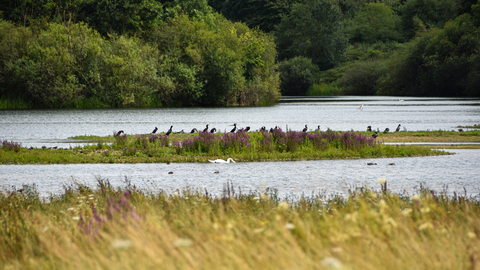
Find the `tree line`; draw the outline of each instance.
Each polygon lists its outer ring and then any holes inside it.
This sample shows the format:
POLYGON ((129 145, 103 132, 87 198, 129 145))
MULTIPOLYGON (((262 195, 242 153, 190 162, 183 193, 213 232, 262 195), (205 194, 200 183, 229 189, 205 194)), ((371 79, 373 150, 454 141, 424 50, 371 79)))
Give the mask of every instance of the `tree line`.
POLYGON ((480 9, 478 0, 296 0, 209 0, 210 5, 232 21, 241 21, 252 27, 256 27, 274 35, 277 46, 282 93, 289 95, 317 95, 328 94, 371 95, 454 96, 480 96, 479 82, 480 78, 479 60, 480 46, 480 9))
POLYGON ((250 106, 274 104, 280 96, 279 87, 279 76, 276 70, 276 52, 273 37, 257 29, 252 29, 240 22, 233 23, 211 9, 205 1, 175 1, 171 2, 146 0, 95 1, 91 0, 25 1, 1 1, 2 19, 0 23, 0 96, 6 101, 19 100, 28 107, 133 107, 156 106, 250 106))
POLYGON ((17 101, 27 107, 103 107, 154 106, 249 106, 273 104, 282 95, 314 95, 337 94, 362 95, 463 96, 480 96, 480 66, 480 2, 473 0, 206 0, 39 0, 0 0, 0 108, 3 101, 17 101))

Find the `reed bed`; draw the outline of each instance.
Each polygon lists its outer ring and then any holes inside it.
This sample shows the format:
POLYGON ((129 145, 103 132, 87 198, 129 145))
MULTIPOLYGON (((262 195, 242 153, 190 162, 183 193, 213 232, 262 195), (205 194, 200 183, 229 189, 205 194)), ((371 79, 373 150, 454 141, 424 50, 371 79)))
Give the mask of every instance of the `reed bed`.
POLYGON ((415 195, 393 194, 387 190, 386 179, 379 179, 382 188, 375 190, 361 188, 350 192, 347 197, 319 195, 293 200, 279 198, 274 191, 241 193, 228 183, 223 194, 214 197, 206 191, 182 190, 170 194, 160 191, 140 191, 130 184, 122 188, 114 188, 105 180, 99 179, 97 188, 92 188, 79 184, 65 187, 63 195, 41 199, 33 186, 25 186, 19 191, 4 191, 0 197, 0 269, 240 269, 478 269, 480 261, 480 203, 477 199, 462 195, 447 197, 444 193, 421 189, 415 195))
POLYGON ((329 130, 322 132, 301 132, 291 131, 283 132, 280 128, 270 132, 245 132, 214 134, 207 132, 197 134, 193 136, 183 136, 183 139, 171 139, 164 134, 134 135, 121 134, 113 136, 113 142, 109 145, 102 140, 92 145, 70 149, 19 149, 11 151, 5 147, 0 150, 0 164, 24 164, 41 163, 45 164, 58 163, 144 163, 175 162, 205 162, 209 159, 226 159, 230 157, 238 161, 278 161, 301 160, 330 159, 421 156, 448 154, 442 151, 435 151, 423 146, 398 146, 382 144, 370 136, 357 132, 336 132, 329 130))

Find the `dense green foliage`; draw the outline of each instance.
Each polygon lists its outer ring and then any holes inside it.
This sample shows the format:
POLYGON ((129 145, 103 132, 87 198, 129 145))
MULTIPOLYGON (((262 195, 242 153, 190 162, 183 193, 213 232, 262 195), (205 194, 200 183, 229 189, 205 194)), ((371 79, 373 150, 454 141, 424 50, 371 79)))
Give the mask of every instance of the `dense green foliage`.
POLYGON ((39 27, 19 27, 5 21, 0 21, 0 86, 0 97, 9 100, 23 99, 34 107, 88 107, 111 106, 117 107, 134 106, 186 105, 266 105, 274 103, 279 97, 279 79, 275 64, 276 52, 272 36, 250 29, 242 23, 232 23, 217 14, 209 13, 205 16, 199 12, 189 16, 186 8, 175 7, 179 10, 165 9, 175 13, 161 23, 149 25, 148 32, 142 32, 142 38, 117 33, 138 33, 134 26, 111 21, 119 29, 108 31, 93 23, 101 33, 108 34, 108 40, 84 23, 62 22, 42 22, 39 27))
POLYGON ((121 0, 117 1, 97 0, 15 0, 0 2, 0 94, 0 108, 62 107, 189 106, 219 106, 266 105, 275 103, 280 95, 280 88, 284 95, 294 95, 315 94, 449 96, 480 96, 480 4, 474 0, 385 0, 374 2, 367 0, 186 0, 121 0))
POLYGON ((318 67, 312 63, 311 59, 305 57, 299 56, 281 62, 279 67, 281 83, 282 94, 289 96, 301 96, 305 95, 310 86, 316 82, 318 75, 320 71, 318 67))
POLYGON ((280 60, 290 59, 296 56, 302 56, 310 58, 314 64, 318 65, 321 70, 324 70, 333 67, 343 60, 344 53, 346 48, 346 39, 340 32, 340 13, 330 2, 309 1, 305 4, 299 4, 294 6, 290 14, 282 19, 281 23, 276 28, 276 40, 278 48, 280 60))

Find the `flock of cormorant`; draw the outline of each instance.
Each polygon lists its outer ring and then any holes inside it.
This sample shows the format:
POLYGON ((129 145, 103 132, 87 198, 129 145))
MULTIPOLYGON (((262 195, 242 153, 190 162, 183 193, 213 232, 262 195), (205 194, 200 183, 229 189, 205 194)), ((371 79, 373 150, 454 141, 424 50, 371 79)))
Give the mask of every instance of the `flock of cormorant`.
MULTIPOLYGON (((241 132, 246 132, 250 131, 250 127, 248 126, 244 128, 238 129, 237 128, 237 124, 235 123, 232 125, 234 129, 231 129, 230 133, 241 132)), ((204 128, 202 132, 209 132, 213 134, 213 133, 217 132, 217 128, 213 128, 209 130, 209 124, 207 124, 205 128, 204 128)), ((165 134, 167 136, 171 134, 173 130, 173 124, 165 134)), ((275 126, 275 128, 270 128, 269 132, 271 133, 281 128, 277 127, 279 126, 275 126)), ((262 126, 258 131, 262 132, 266 132, 267 130, 265 126, 262 126)), ((378 131, 375 131, 372 135, 372 137, 376 139, 378 136, 378 131)), ((125 132, 121 130, 114 134, 114 136, 118 136, 125 132)), ((194 128, 189 132, 191 133, 195 133, 200 132, 195 128, 194 128)), ((308 131, 308 127, 306 124, 302 131, 302 132, 306 132, 308 131)), ((401 124, 399 124, 396 129, 395 132, 399 132, 401 127, 401 124)), ((372 128, 373 127, 369 126, 367 128, 367 132, 372 132, 372 128)), ((156 126, 152 132, 153 135, 155 133, 159 130, 156 126)), ((183 129, 182 130, 178 132, 174 132, 177 134, 183 134, 185 133, 183 129)), ((387 133, 391 130, 387 127, 384 131, 384 133, 387 133)), ((316 130, 315 128, 315 131, 320 131, 320 126, 319 124, 316 130)))

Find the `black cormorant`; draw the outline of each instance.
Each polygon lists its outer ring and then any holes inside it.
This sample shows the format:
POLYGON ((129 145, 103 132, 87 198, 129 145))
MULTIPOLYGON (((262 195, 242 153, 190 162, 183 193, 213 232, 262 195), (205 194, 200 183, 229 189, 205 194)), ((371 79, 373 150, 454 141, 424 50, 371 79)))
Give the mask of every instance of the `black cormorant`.
POLYGON ((400 123, 396 129, 396 132, 399 132, 400 130, 401 125, 400 123))
POLYGON ((155 128, 152 132, 152 134, 157 132, 158 128, 156 126, 155 128))
POLYGON ((172 129, 173 127, 172 125, 168 131, 167 130, 166 136, 170 135, 172 133, 172 129))
POLYGON ((195 133, 199 131, 195 128, 193 128, 190 133, 195 133))
POLYGON ((210 131, 211 134, 212 132, 212 134, 216 132, 217 131, 216 128, 212 128, 210 131))
POLYGON ((305 127, 303 130, 303 132, 307 132, 308 128, 306 124, 305 127))
POLYGON ((371 126, 368 126, 367 128, 367 132, 371 132, 372 131, 371 126))
POLYGON ((207 124, 205 129, 203 131, 204 133, 209 131, 208 130, 209 125, 207 124))
POLYGON ((236 128, 236 124, 235 122, 233 126, 235 127, 230 131, 230 133, 234 133, 235 132, 237 127, 236 128))
POLYGON ((378 136, 378 132, 374 132, 376 133, 372 134, 372 137, 376 139, 378 136))

